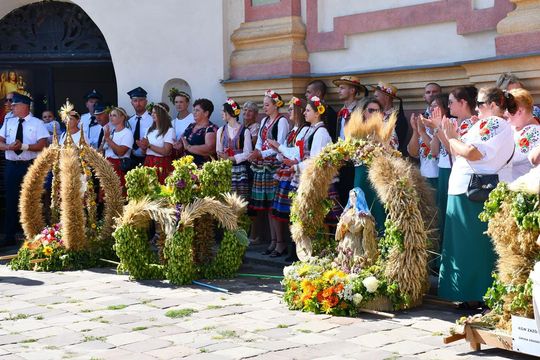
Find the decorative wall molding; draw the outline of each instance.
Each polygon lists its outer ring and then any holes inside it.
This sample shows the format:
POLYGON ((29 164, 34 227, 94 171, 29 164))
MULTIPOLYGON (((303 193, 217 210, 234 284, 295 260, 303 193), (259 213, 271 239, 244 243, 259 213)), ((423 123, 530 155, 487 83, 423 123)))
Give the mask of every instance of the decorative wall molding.
POLYGON ((457 26, 457 34, 462 35, 495 29, 499 21, 504 18, 512 10, 514 5, 509 0, 494 0, 494 6, 486 9, 473 10, 472 0, 442 0, 421 4, 402 7, 336 17, 334 19, 334 30, 329 32, 318 32, 318 0, 307 0, 306 8, 307 28, 306 45, 309 52, 345 49, 345 37, 349 35, 366 33, 455 21, 457 26))
POLYGON ((245 16, 245 21, 248 22, 269 19, 290 16, 301 16, 301 5, 300 0, 281 0, 276 3, 261 5, 253 5, 252 0, 244 0, 245 16))

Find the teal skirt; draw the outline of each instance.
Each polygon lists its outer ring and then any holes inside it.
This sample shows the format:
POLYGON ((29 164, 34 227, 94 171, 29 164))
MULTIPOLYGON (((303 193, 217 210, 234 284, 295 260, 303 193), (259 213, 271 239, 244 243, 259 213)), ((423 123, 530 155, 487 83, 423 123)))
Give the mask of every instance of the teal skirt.
POLYGON ((450 301, 482 301, 487 289, 491 286, 493 280, 491 274, 494 269, 496 258, 490 238, 483 233, 487 230, 487 223, 482 222, 477 218, 483 207, 483 203, 473 202, 467 199, 465 194, 448 196, 441 264, 439 275, 439 296, 450 301))
POLYGON ((441 245, 444 238, 444 234, 445 218, 447 206, 448 192, 449 179, 451 170, 450 168, 439 168, 439 174, 437 188, 437 202, 439 218, 439 227, 440 239, 441 245))
POLYGON ((368 178, 368 168, 364 165, 355 167, 354 187, 360 187, 363 191, 365 195, 367 203, 370 209, 372 215, 375 219, 377 232, 380 236, 384 235, 385 226, 384 225, 386 218, 386 213, 384 207, 377 194, 375 190, 371 184, 368 178))

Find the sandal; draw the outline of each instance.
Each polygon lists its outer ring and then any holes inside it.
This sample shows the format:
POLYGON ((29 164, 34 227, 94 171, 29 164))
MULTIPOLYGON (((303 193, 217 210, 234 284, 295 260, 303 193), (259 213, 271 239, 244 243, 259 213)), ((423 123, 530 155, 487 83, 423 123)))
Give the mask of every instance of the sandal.
POLYGON ((275 240, 273 240, 270 245, 265 251, 260 254, 264 255, 268 255, 272 254, 275 250, 277 243, 275 240))

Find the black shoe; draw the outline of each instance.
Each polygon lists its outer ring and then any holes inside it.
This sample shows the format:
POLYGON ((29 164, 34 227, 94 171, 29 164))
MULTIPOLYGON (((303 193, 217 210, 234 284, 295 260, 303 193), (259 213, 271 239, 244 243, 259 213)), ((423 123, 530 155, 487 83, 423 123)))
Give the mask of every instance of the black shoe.
POLYGON ((261 255, 269 255, 273 253, 273 251, 276 251, 272 248, 273 249, 268 248, 270 249, 266 249, 263 253, 262 251, 261 255))
POLYGON ((287 249, 282 250, 284 251, 278 252, 277 250, 273 250, 269 256, 273 258, 278 257, 280 257, 286 254, 287 254, 287 249))

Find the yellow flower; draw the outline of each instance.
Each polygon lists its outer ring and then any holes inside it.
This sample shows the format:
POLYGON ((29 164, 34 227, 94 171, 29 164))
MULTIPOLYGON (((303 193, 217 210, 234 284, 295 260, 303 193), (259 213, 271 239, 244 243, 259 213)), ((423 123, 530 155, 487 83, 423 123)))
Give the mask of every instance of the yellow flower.
POLYGON ((49 256, 51 256, 53 252, 53 251, 52 247, 48 246, 45 246, 43 249, 43 251, 44 255, 49 256))
POLYGON ((96 206, 96 202, 95 201, 91 201, 90 204, 92 206, 96 206))
POLYGON ((95 223, 92 223, 91 226, 93 229, 97 229, 95 228, 97 227, 95 223))
POLYGON ((24 242, 22 247, 24 248, 22 249, 27 249, 28 247, 28 241, 26 241, 24 242))

